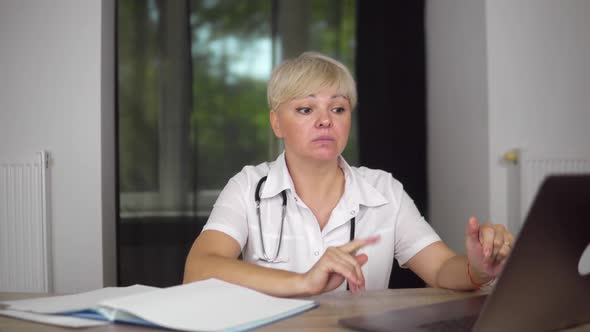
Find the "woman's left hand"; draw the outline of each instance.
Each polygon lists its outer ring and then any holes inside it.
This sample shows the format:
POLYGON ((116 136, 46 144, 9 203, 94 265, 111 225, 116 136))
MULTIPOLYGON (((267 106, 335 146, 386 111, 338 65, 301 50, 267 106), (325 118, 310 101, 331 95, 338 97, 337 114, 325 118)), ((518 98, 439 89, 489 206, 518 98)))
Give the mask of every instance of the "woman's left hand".
POLYGON ((504 267, 506 260, 512 249, 514 238, 512 234, 501 224, 479 224, 475 217, 471 217, 467 225, 466 240, 465 244, 467 257, 472 268, 483 276, 494 278, 498 276, 504 267))

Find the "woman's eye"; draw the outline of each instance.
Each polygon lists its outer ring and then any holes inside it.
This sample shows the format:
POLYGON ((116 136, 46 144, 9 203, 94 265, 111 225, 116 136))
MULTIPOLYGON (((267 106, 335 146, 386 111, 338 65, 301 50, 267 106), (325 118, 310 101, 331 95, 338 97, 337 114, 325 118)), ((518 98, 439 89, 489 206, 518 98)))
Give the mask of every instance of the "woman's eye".
POLYGON ((336 107, 338 108, 334 108, 332 111, 335 113, 341 113, 345 112, 345 108, 341 107, 336 107))
POLYGON ((296 108, 297 112, 303 114, 307 114, 311 113, 311 109, 306 107, 300 107, 296 108))

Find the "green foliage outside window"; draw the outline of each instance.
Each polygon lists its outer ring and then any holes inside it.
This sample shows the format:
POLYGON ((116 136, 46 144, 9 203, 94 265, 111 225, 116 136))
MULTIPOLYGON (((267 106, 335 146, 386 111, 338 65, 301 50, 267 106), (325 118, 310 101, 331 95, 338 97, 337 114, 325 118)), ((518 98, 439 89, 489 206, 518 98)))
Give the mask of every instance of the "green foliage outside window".
MULTIPOLYGON (((190 29, 191 75, 192 102, 186 118, 189 123, 189 150, 185 162, 190 163, 192 172, 186 180, 196 184, 197 189, 221 189, 229 179, 245 165, 257 164, 276 157, 276 151, 271 151, 273 137, 270 131, 266 98, 266 84, 272 67, 273 51, 280 40, 272 40, 271 29, 273 10, 271 0, 195 0, 189 2, 188 24, 190 29)), ((166 1, 120 0, 118 4, 118 61, 119 179, 121 192, 158 192, 159 160, 160 119, 166 109, 161 97, 160 39, 167 37, 163 34, 161 15, 166 8, 166 1)), ((308 34, 309 45, 305 49, 319 51, 337 58, 354 70, 355 4, 354 0, 308 0, 310 16, 307 25, 293 28, 308 34)), ((345 156, 352 165, 357 163, 356 131, 354 125, 345 156)))

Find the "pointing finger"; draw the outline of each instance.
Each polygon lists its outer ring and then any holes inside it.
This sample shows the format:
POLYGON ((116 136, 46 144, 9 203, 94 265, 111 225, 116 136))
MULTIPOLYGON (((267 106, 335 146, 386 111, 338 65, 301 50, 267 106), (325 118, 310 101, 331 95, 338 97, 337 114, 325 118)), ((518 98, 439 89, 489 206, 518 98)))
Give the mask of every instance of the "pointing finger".
POLYGON ((476 239, 478 238, 479 234, 480 225, 479 224, 476 217, 473 216, 469 218, 469 219, 467 227, 467 232, 466 230, 467 235, 476 239))
POLYGON ((360 249, 368 245, 373 244, 379 241, 380 237, 381 236, 374 236, 370 237, 361 239, 357 239, 339 247, 341 250, 345 252, 350 254, 354 254, 360 249))

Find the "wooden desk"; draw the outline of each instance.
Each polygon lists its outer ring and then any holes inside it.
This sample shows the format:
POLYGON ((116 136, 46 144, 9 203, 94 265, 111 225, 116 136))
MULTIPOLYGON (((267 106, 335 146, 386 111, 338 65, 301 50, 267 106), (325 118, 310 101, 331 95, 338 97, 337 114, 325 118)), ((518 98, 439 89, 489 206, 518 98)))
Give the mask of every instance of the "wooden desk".
MULTIPOLYGON (((354 296, 346 292, 328 294, 312 297, 320 303, 319 307, 303 314, 262 327, 259 331, 320 331, 324 332, 331 331, 352 331, 338 325, 338 319, 354 316, 362 313, 381 312, 396 308, 404 308, 469 297, 481 293, 475 292, 458 292, 439 289, 425 288, 423 289, 403 289, 367 292, 361 296, 354 296)), ((156 331, 156 329, 122 324, 113 324, 97 327, 81 329, 64 328, 48 325, 43 325, 13 318, 0 316, 0 332, 27 332, 31 331, 50 332, 58 331, 63 332, 81 331, 86 332, 108 331, 115 332, 136 332, 156 331)), ((34 294, 0 293, 0 300, 11 300, 34 297, 39 295, 34 294)), ((590 323, 576 328, 565 330, 571 332, 580 332, 585 331, 590 332, 590 323)))

